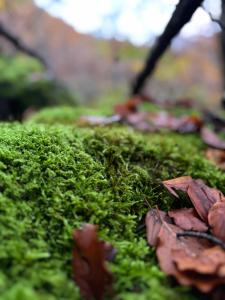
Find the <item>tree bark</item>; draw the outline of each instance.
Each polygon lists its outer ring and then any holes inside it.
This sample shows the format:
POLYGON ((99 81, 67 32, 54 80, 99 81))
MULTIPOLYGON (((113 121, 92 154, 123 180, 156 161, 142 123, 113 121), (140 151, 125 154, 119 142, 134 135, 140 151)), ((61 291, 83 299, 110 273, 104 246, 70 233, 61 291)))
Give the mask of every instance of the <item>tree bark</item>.
POLYGON ((131 94, 134 95, 139 94, 143 88, 146 81, 147 77, 151 76, 159 59, 163 54, 169 46, 173 38, 176 36, 186 23, 188 23, 194 13, 201 4, 202 4, 203 0, 180 0, 176 7, 174 12, 164 31, 157 41, 155 45, 151 50, 149 54, 145 63, 143 70, 139 73, 134 82, 131 89, 131 94))

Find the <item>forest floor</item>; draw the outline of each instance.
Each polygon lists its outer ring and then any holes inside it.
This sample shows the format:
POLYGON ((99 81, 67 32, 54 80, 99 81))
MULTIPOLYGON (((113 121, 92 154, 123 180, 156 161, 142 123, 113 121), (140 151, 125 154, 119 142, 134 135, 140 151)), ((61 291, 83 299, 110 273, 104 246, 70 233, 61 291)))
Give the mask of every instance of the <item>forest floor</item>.
POLYGON ((115 259, 108 264, 114 279, 113 289, 116 299, 162 300, 167 299, 199 299, 203 296, 195 289, 180 286, 160 270, 154 250, 148 246, 145 230, 137 231, 138 227, 144 223, 144 218, 149 209, 155 207, 165 211, 192 205, 185 195, 180 199, 171 196, 163 186, 161 181, 187 175, 204 180, 209 186, 218 188, 225 194, 225 173, 205 158, 206 147, 197 133, 181 134, 165 130, 155 133, 141 133, 128 126, 119 124, 94 126, 82 124, 78 121, 81 115, 99 114, 96 110, 83 108, 59 107, 44 110, 35 114, 23 124, 15 123, 0 123, 0 162, 1 194, 0 233, 2 242, 0 246, 1 267, 0 274, 0 299, 9 300, 20 299, 27 300, 80 299, 79 288, 73 283, 71 262, 73 245, 72 232, 86 222, 98 225, 100 237, 113 245, 117 253, 115 259))

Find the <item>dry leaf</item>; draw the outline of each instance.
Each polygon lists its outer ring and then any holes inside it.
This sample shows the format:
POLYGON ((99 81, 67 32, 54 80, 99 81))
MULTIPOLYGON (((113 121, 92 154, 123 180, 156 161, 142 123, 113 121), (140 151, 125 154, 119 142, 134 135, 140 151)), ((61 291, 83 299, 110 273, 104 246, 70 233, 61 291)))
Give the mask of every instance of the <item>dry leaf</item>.
POLYGON ((224 141, 217 136, 214 132, 209 129, 205 127, 204 126, 201 130, 201 137, 204 142, 204 143, 213 148, 219 149, 221 150, 225 150, 225 141, 224 141))
POLYGON ((171 217, 176 225, 180 227, 181 229, 186 230, 192 230, 196 231, 205 232, 208 230, 208 226, 203 222, 199 219, 199 217, 196 212, 193 208, 183 208, 181 209, 173 210, 168 212, 169 217, 171 217))
POLYGON ((154 126, 158 129, 162 129, 163 128, 172 130, 176 130, 178 125, 178 119, 174 117, 170 114, 166 112, 162 111, 162 112, 153 113, 149 115, 149 119, 154 126))
POLYGON ((218 201, 213 205, 209 211, 208 218, 208 222, 211 227, 211 231, 213 234, 215 236, 224 242, 225 242, 225 201, 218 201))
POLYGON ((203 125, 203 120, 196 116, 186 116, 179 119, 179 124, 178 122, 177 128, 176 130, 181 133, 185 133, 198 132, 201 128, 203 125))
POLYGON ((167 220, 167 221, 169 224, 170 220, 166 213, 162 211, 156 209, 152 209, 147 213, 145 221, 146 225, 147 235, 147 239, 150 246, 156 246, 157 242, 158 235, 162 225, 162 220, 167 220))
POLYGON ((148 118, 149 114, 145 112, 135 112, 137 113, 132 113, 126 116, 126 118, 125 122, 137 129, 141 131, 143 131, 152 132, 156 130, 152 124, 150 124, 149 120, 148 122, 148 118))
POLYGON ((199 131, 203 124, 202 120, 198 117, 194 116, 189 116, 175 117, 172 115, 166 112, 160 112, 150 115, 150 120, 156 128, 157 129, 165 128, 183 133, 186 133, 195 132, 199 131))
POLYGON ((87 300, 91 299, 102 300, 106 291, 110 291, 112 284, 112 276, 107 269, 105 263, 105 258, 109 256, 113 249, 109 244, 99 240, 97 233, 97 226, 90 224, 86 224, 83 228, 74 231, 74 236, 75 245, 73 251, 73 272, 75 281, 79 287, 82 295, 87 300))
POLYGON ((121 117, 118 115, 114 115, 110 116, 85 116, 81 117, 79 121, 79 125, 106 125, 110 124, 117 123, 120 121, 121 121, 121 117))
POLYGON ((209 209, 211 208, 213 204, 224 199, 224 195, 217 189, 208 187, 201 179, 195 180, 188 176, 182 176, 184 177, 179 177, 171 180, 163 181, 163 185, 168 189, 170 193, 177 197, 178 197, 177 193, 174 191, 179 190, 187 193, 198 214, 202 219, 203 221, 207 222, 208 214, 209 209))
POLYGON ((195 181, 190 185, 189 185, 187 193, 198 214, 201 218, 203 220, 207 223, 208 214, 209 210, 216 201, 212 194, 211 193, 211 189, 205 185, 200 184, 196 181, 195 181))
POLYGON ((168 190, 171 194, 178 198, 179 197, 175 190, 186 192, 189 186, 192 182, 193 181, 192 177, 188 176, 184 176, 180 177, 164 181, 163 180, 163 184, 168 190))
POLYGON ((133 113, 136 113, 138 110, 138 106, 142 101, 142 100, 141 96, 135 96, 129 99, 124 103, 123 104, 119 104, 115 105, 114 110, 116 113, 117 114, 121 116, 121 117, 125 117, 133 113))
POLYGON ((209 148, 207 149, 205 154, 207 159, 208 159, 218 166, 220 168, 224 170, 225 170, 225 152, 224 150, 214 149, 209 148))
MULTIPOLYGON (((218 269, 225 266, 225 251, 222 250, 220 246, 215 246, 205 249, 200 249, 204 251, 197 251, 194 256, 190 251, 187 251, 190 249, 185 249, 185 251, 179 250, 173 250, 174 258, 173 260, 176 262, 178 270, 181 271, 194 271, 202 274, 211 275, 217 272, 218 269)), ((224 273, 223 276, 225 275, 224 273)))
POLYGON ((197 238, 183 237, 177 238, 177 233, 181 232, 181 230, 178 226, 168 223, 165 213, 155 210, 151 210, 146 217, 146 224, 148 236, 148 240, 152 241, 156 246, 156 252, 159 263, 162 270, 169 275, 173 275, 181 284, 189 286, 194 286, 203 292, 209 292, 221 283, 225 283, 225 279, 224 275, 225 269, 225 253, 221 248, 212 246, 208 241, 196 239, 197 238), (154 237, 157 233, 157 243, 155 243, 156 237, 154 237), (160 217, 164 215, 164 219, 160 217), (160 225, 160 220, 161 222, 161 228, 160 225))

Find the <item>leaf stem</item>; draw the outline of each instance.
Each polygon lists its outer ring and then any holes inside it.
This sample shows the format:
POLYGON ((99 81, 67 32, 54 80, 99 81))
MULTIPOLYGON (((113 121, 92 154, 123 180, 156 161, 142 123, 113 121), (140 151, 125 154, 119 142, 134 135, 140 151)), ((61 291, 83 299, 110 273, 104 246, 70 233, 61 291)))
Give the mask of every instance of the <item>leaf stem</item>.
POLYGON ((209 234, 201 232, 191 231, 185 231, 177 233, 177 238, 182 237, 186 237, 184 236, 190 237, 194 237, 198 238, 207 239, 209 241, 210 241, 216 245, 219 245, 224 251, 225 249, 225 243, 224 243, 219 239, 209 234))

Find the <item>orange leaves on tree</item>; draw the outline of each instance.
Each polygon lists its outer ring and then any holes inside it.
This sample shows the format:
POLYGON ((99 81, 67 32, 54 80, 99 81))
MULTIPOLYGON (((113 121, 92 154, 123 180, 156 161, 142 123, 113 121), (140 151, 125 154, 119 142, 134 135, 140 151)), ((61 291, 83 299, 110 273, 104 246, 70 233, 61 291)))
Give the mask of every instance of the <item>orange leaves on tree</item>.
POLYGON ((114 249, 110 244, 98 239, 97 230, 97 226, 91 224, 87 224, 81 229, 75 230, 73 235, 75 243, 73 251, 73 271, 74 279, 76 283, 79 287, 82 295, 87 300, 91 299, 102 300, 106 292, 111 292, 112 288, 112 275, 107 269, 105 261, 110 258, 114 255, 114 249))

